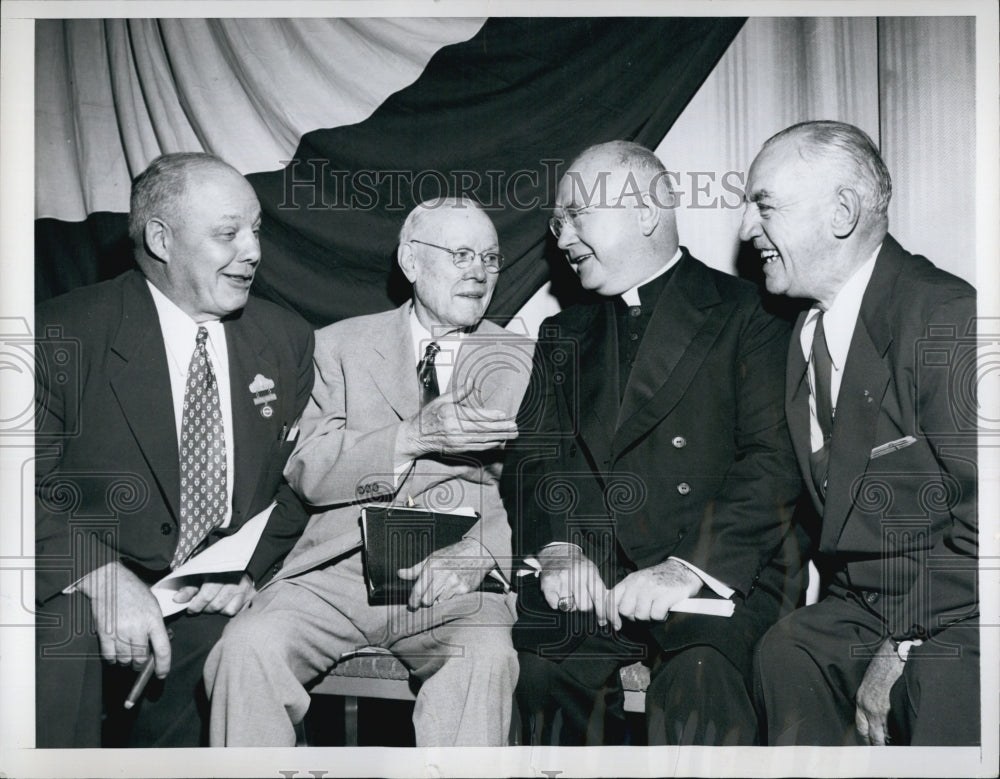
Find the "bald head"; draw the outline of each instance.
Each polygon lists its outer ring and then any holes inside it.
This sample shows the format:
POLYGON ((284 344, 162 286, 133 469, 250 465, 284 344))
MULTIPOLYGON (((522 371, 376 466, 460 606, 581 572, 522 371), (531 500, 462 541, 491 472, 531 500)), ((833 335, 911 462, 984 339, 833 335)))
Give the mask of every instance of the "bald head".
POLYGON ((552 223, 559 245, 585 288, 606 296, 617 295, 645 280, 671 259, 678 247, 674 195, 665 166, 651 151, 635 143, 618 140, 589 147, 574 160, 560 182, 552 223))

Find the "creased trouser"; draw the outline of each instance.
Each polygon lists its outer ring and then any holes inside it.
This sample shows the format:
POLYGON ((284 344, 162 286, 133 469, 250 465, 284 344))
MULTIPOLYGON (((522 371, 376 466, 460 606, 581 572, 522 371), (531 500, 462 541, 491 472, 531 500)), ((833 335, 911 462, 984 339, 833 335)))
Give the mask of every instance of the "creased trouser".
POLYGON ((422 681, 413 716, 418 746, 493 746, 506 744, 518 667, 509 633, 514 616, 512 597, 475 592, 412 612, 403 607, 368 607, 363 583, 360 553, 354 553, 332 565, 289 580, 279 580, 264 588, 244 611, 232 620, 205 664, 205 682, 212 704, 210 739, 212 746, 294 746, 294 726, 303 719, 309 705, 307 686, 346 653, 367 645, 390 649, 422 681))

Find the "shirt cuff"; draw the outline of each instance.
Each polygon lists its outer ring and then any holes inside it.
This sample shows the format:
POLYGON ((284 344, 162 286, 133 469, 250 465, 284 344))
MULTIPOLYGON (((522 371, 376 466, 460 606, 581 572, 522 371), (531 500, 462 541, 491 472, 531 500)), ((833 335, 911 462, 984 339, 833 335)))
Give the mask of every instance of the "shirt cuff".
POLYGON ((724 598, 731 598, 735 593, 734 589, 714 578, 690 563, 680 558, 671 556, 669 559, 679 562, 699 577, 705 585, 709 587, 714 593, 724 598))

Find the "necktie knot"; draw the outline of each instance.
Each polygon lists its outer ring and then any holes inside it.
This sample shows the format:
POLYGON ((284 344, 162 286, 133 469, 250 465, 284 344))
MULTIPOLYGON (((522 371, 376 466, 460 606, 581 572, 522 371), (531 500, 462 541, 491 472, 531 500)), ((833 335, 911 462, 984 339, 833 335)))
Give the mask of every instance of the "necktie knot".
POLYGON ((196 336, 196 347, 203 347, 206 343, 208 337, 208 333, 207 329, 203 326, 199 326, 196 336))
POLYGON ((438 342, 432 341, 426 347, 423 358, 417 366, 417 371, 421 394, 421 405, 424 405, 440 395, 434 363, 436 355, 441 351, 438 342))

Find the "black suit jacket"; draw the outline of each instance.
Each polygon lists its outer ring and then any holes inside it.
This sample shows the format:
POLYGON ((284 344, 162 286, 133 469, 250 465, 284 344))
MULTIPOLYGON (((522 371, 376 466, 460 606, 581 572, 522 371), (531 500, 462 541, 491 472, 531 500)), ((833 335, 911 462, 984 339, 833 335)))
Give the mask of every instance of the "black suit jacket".
MULTIPOLYGON (((36 506, 37 601, 47 601, 85 573, 118 559, 151 578, 168 568, 178 539, 180 493, 176 434, 166 354, 156 310, 144 277, 135 270, 110 281, 79 289, 37 307, 36 506)), ((234 439, 233 510, 229 528, 213 533, 213 539, 232 532, 274 500, 277 504, 247 570, 257 583, 275 571, 307 522, 306 509, 283 481, 282 469, 294 443, 283 439, 305 406, 313 381, 311 328, 297 316, 273 304, 251 297, 245 308, 225 321, 230 371, 234 439), (248 387, 258 373, 274 381, 273 415, 264 418, 248 387)))
POLYGON ((868 605, 884 617, 891 635, 898 639, 934 634, 950 623, 977 615, 976 577, 977 531, 976 501, 977 433, 975 324, 976 290, 959 278, 938 269, 923 257, 909 254, 887 234, 867 288, 850 345, 836 407, 825 508, 820 501, 809 475, 809 425, 807 364, 798 339, 806 314, 800 316, 790 345, 786 391, 788 419, 797 458, 822 521, 819 549, 840 585, 862 591, 868 605), (879 455, 878 447, 891 442, 905 443, 901 448, 879 455))
POLYGON ((619 362, 613 301, 572 307, 545 321, 541 327, 532 380, 518 416, 519 438, 504 467, 504 496, 519 552, 528 556, 553 540, 578 543, 601 570, 608 587, 629 571, 649 567, 676 555, 738 591, 734 619, 675 614, 652 631, 665 649, 693 643, 713 643, 745 669, 752 645, 761 630, 798 602, 801 591, 800 538, 789 540, 793 504, 802 489, 784 420, 782 378, 790 328, 762 310, 758 290, 751 284, 707 267, 685 251, 655 306, 622 397, 618 388, 619 362), (775 556, 780 548, 791 556, 778 565, 775 556))

